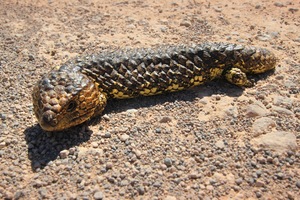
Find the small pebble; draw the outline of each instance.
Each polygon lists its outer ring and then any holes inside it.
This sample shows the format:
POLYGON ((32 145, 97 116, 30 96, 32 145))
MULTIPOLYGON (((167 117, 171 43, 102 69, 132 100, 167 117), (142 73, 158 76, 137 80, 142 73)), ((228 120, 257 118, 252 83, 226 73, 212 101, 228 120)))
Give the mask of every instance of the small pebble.
POLYGON ((255 184, 256 187, 264 187, 265 185, 265 183, 263 181, 259 180, 257 180, 255 184))
POLYGON ((284 7, 285 5, 283 3, 279 2, 275 2, 274 5, 277 7, 284 7))
POLYGON ((280 172, 276 175, 279 180, 283 180, 285 176, 282 172, 280 172))
POLYGON ((138 159, 139 158, 140 158, 142 154, 142 152, 137 149, 134 149, 133 151, 138 159))
POLYGON ((128 185, 129 184, 128 180, 123 180, 120 182, 120 186, 123 187, 128 185))
POLYGON ((103 193, 101 191, 97 191, 96 193, 95 191, 94 198, 96 200, 102 200, 103 198, 103 193))
POLYGON ((120 140, 123 142, 124 142, 130 138, 129 135, 125 134, 124 134, 120 136, 120 140))
POLYGON ((296 183, 296 185, 300 190, 300 181, 299 179, 296 183))
MULTIPOLYGON (((207 185, 206 188, 207 190, 212 191, 214 190, 214 186, 210 185, 207 185)), ((233 187, 235 187, 234 185, 233 187)))
POLYGON ((127 113, 131 113, 132 114, 137 112, 139 110, 135 109, 130 109, 126 110, 127 113))
POLYGON ((237 178, 239 179, 236 179, 235 183, 238 185, 242 184, 243 180, 242 178, 237 178))
POLYGON ((1 142, 0 145, 0 149, 4 148, 6 146, 6 142, 1 142))
POLYGON ((59 155, 60 155, 60 158, 63 159, 67 158, 69 154, 69 150, 62 150, 59 155))
POLYGON ((266 164, 267 161, 266 158, 262 157, 258 157, 257 159, 258 163, 262 164, 266 164))
POLYGON ((172 118, 169 116, 165 116, 161 118, 159 122, 162 123, 167 123, 172 121, 172 118))
POLYGON ((168 31, 168 28, 166 27, 160 27, 160 31, 164 33, 168 31))
POLYGON ((272 37, 271 36, 267 34, 262 34, 264 35, 258 35, 255 37, 257 40, 264 41, 268 41, 272 39, 272 37))
POLYGON ((261 198, 262 196, 261 192, 257 191, 258 192, 255 192, 257 198, 261 198))
POLYGON ((111 133, 110 132, 106 132, 103 136, 105 138, 111 138, 111 133))
POLYGON ((73 147, 69 149, 69 153, 70 155, 74 155, 74 154, 76 150, 77 149, 73 147))
POLYGON ((106 169, 108 170, 113 168, 113 164, 111 162, 107 162, 106 165, 106 169))
POLYGON ((96 142, 92 142, 91 144, 93 148, 97 148, 98 147, 98 143, 96 142))
POLYGON ((16 200, 20 199, 25 196, 24 192, 22 191, 17 191, 14 196, 14 199, 16 200))
POLYGON ((218 101, 221 100, 221 96, 219 95, 215 95, 215 99, 218 101))
POLYGON ((192 179, 197 179, 198 178, 198 174, 195 172, 193 172, 187 176, 189 177, 187 178, 192 179))
POLYGON ((7 115, 3 113, 0 113, 0 119, 5 120, 7 117, 7 115))
POLYGON ((181 22, 180 25, 181 26, 190 27, 192 25, 190 21, 189 20, 185 20, 181 22))
POLYGON ((261 4, 260 6, 259 4, 255 6, 255 9, 260 9, 261 8, 261 4))
POLYGON ((276 158, 274 158, 272 163, 277 166, 280 164, 279 160, 276 156, 276 158))
POLYGON ((255 181, 253 178, 249 178, 248 180, 247 178, 247 183, 251 185, 252 185, 256 182, 255 181))
POLYGON ((162 183, 158 181, 156 181, 155 183, 154 181, 153 187, 155 187, 160 188, 162 185, 162 183))
POLYGON ((170 158, 166 158, 164 159, 164 163, 167 167, 171 167, 172 165, 172 160, 170 158))
POLYGON ((143 186, 139 186, 137 189, 137 190, 139 194, 140 195, 144 195, 145 193, 145 188, 143 186))
POLYGON ((101 117, 107 121, 111 120, 110 119, 110 117, 106 114, 101 117))
POLYGON ((216 142, 215 145, 216 147, 220 149, 224 149, 225 147, 224 141, 222 140, 220 140, 216 142))
POLYGON ((28 60, 31 61, 35 60, 34 56, 30 54, 29 56, 28 54, 28 60))
POLYGON ((235 185, 231 188, 233 188, 233 190, 237 192, 240 191, 240 187, 235 185))
POLYGON ((251 117, 261 116, 265 116, 268 112, 268 111, 263 104, 257 103, 259 104, 254 104, 256 103, 249 105, 246 110, 246 116, 251 117))
POLYGON ((48 195, 48 190, 44 188, 40 188, 38 191, 38 192, 42 198, 43 199, 47 197, 48 195))
POLYGON ((155 133, 161 133, 161 129, 160 128, 156 128, 155 131, 155 133))
POLYGON ((213 9, 217 12, 222 12, 222 9, 217 7, 216 7, 213 9))
POLYGON ((262 171, 261 170, 257 170, 256 173, 257 177, 260 177, 262 175, 262 171))
POLYGON ((272 157, 270 156, 267 157, 267 162, 269 163, 273 163, 274 161, 272 157))
POLYGON ((299 11, 299 9, 297 8, 289 8, 289 11, 293 13, 299 11))
POLYGON ((137 27, 133 24, 130 24, 126 26, 127 29, 131 29, 132 30, 136 28, 137 27))

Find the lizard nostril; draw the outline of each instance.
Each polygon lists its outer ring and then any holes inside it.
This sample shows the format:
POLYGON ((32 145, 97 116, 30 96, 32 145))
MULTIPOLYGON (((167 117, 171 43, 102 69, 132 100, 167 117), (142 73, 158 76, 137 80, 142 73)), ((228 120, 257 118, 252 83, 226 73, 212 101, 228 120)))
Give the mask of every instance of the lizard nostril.
POLYGON ((42 118, 42 122, 43 120, 44 124, 48 124, 52 126, 55 126, 57 124, 57 120, 55 118, 55 113, 53 113, 53 112, 49 110, 50 111, 46 111, 43 115, 42 118))

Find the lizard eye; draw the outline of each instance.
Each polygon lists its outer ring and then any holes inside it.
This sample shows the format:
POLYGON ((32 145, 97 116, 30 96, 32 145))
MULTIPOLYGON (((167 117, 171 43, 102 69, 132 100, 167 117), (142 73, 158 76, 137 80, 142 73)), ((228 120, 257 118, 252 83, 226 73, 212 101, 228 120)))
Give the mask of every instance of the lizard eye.
POLYGON ((67 112, 71 112, 74 111, 77 105, 75 101, 71 101, 69 105, 68 104, 67 112))

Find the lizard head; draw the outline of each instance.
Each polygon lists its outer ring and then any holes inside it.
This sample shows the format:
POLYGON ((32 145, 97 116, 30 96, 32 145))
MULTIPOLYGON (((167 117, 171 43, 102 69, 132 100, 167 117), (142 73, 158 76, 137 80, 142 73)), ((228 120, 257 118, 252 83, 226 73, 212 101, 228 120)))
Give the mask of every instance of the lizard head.
POLYGON ((67 70, 64 66, 56 70, 54 70, 42 77, 35 86, 32 92, 34 112, 42 129, 46 131, 60 131, 84 122, 96 114, 102 112, 106 104, 106 96, 100 92, 98 86, 94 81, 75 69, 71 71, 67 70))
POLYGON ((253 74, 263 73, 267 71, 271 70, 275 68, 277 59, 276 60, 275 54, 267 49, 263 48, 256 48, 251 46, 247 46, 241 50, 241 52, 235 54, 234 56, 238 57, 242 57, 240 59, 236 59, 238 62, 234 64, 234 67, 241 69, 243 72, 253 74))

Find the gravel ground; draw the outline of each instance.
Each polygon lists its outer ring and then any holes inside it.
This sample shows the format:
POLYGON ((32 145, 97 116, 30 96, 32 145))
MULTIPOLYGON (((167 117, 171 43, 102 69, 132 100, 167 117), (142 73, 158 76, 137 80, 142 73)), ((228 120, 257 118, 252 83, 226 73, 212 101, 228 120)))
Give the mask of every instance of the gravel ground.
POLYGON ((162 199, 166 200, 189 199, 300 199, 300 154, 299 150, 300 134, 300 50, 300 3, 296 1, 241 1, 229 2, 218 0, 170 1, 118 1, 112 0, 92 1, 88 0, 32 1, 2 0, 0 7, 0 104, 0 199, 162 199), (204 41, 221 41, 265 47, 275 52, 278 58, 278 66, 275 72, 253 77, 258 81, 254 87, 243 90, 219 80, 187 91, 157 96, 115 101, 110 101, 103 116, 67 131, 56 133, 46 133, 41 130, 33 114, 31 92, 34 84, 41 76, 52 68, 78 55, 88 54, 106 49, 116 49, 122 47, 151 47, 161 44, 198 43, 204 41))

